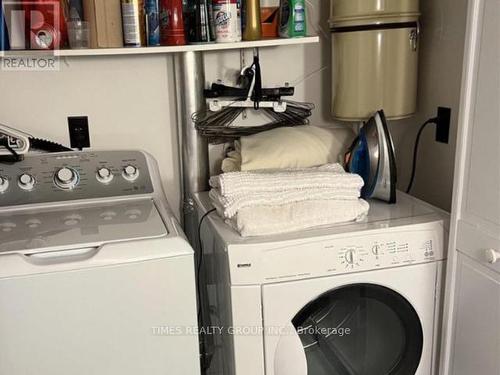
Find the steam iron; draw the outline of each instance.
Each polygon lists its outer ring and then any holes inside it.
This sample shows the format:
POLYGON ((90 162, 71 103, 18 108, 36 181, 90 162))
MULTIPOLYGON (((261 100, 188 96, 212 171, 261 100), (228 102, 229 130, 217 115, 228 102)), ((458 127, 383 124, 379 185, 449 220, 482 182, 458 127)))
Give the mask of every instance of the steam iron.
POLYGON ((360 175, 363 179, 365 184, 362 190, 361 195, 363 199, 375 198, 392 204, 396 203, 396 190, 397 172, 396 168, 394 148, 391 136, 389 132, 384 112, 380 110, 363 125, 357 138, 354 142, 346 155, 345 162, 347 171, 360 175))

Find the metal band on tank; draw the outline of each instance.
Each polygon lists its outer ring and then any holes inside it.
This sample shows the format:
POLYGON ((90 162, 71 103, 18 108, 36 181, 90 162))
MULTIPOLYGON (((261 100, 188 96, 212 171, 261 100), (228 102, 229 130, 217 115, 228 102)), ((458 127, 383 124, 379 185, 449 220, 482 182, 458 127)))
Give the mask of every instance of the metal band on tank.
POLYGON ((334 33, 359 32, 360 31, 386 30, 396 29, 413 28, 418 28, 418 22, 401 22, 399 23, 376 24, 366 25, 347 26, 339 27, 332 27, 331 30, 334 33))

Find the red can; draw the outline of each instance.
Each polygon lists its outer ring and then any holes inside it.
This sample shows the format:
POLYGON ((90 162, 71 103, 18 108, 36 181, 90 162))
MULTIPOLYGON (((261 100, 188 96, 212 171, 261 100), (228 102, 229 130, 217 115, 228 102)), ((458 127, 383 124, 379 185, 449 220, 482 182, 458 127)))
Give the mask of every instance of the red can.
POLYGON ((184 24, 183 13, 183 7, 182 0, 160 0, 160 33, 161 45, 165 46, 172 45, 185 45, 186 41, 184 24))
POLYGON ((33 0, 24 4, 24 9, 26 17, 26 31, 27 41, 30 49, 58 49, 65 46, 67 39, 67 31, 64 5, 62 0, 57 1, 51 0, 33 0))

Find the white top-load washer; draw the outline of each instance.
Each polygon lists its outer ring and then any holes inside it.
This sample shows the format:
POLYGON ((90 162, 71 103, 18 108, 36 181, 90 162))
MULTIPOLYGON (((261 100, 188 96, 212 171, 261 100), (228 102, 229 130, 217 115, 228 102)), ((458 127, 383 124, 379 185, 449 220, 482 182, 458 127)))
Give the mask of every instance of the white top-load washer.
MULTIPOLYGON (((205 270, 207 274, 211 324, 222 327, 222 334, 214 342, 220 350, 214 355, 213 366, 225 374, 246 375, 429 375, 435 373, 439 306, 443 263, 445 255, 449 218, 447 213, 400 192, 396 206, 372 200, 370 213, 365 221, 276 236, 242 238, 212 212, 201 228, 205 270)), ((212 208, 207 194, 203 193, 196 198, 202 215, 212 208)))
POLYGON ((199 359, 193 250, 188 244, 168 205, 161 186, 157 165, 148 154, 137 151, 104 151, 27 155, 24 160, 13 164, 0 163, 0 375, 132 375, 199 374, 199 359))

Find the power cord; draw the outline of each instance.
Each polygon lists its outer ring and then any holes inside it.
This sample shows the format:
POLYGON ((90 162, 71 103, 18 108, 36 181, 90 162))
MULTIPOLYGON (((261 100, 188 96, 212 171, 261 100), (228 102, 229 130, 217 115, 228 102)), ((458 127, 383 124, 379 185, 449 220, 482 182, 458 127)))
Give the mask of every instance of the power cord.
POLYGON ((198 230, 199 257, 197 268, 197 290, 200 301, 198 309, 198 320, 202 319, 201 296, 201 279, 200 275, 203 263, 203 245, 201 237, 201 233, 202 225, 205 219, 212 213, 216 211, 215 208, 206 212, 199 221, 198 230))
POLYGON ((427 126, 427 125, 437 123, 438 119, 439 118, 434 118, 427 120, 421 127, 418 132, 414 148, 413 157, 412 168, 411 177, 406 193, 410 193, 411 190, 415 179, 417 162, 418 152, 419 145, 421 136, 424 130, 427 126))
POLYGON ((47 140, 33 137, 29 138, 31 148, 51 153, 74 151, 72 149, 65 146, 61 144, 47 140))
POLYGON ((9 141, 6 137, 0 139, 0 146, 2 146, 6 148, 11 154, 11 156, 8 156, 0 158, 0 162, 14 163, 18 162, 22 160, 22 155, 20 155, 9 145, 9 141))
MULTIPOLYGON (((198 229, 198 236, 199 254, 197 268, 197 279, 196 284, 198 298, 199 302, 198 311, 198 323, 201 327, 204 324, 203 319, 202 298, 201 289, 201 272, 203 264, 203 257, 204 253, 203 248, 203 243, 201 237, 201 233, 202 225, 205 219, 212 213, 216 211, 216 209, 211 209, 204 214, 201 218, 199 222, 198 229)), ((206 344, 204 339, 200 336, 200 364, 203 371, 207 370, 210 366, 212 356, 208 355, 206 348, 206 344)))

